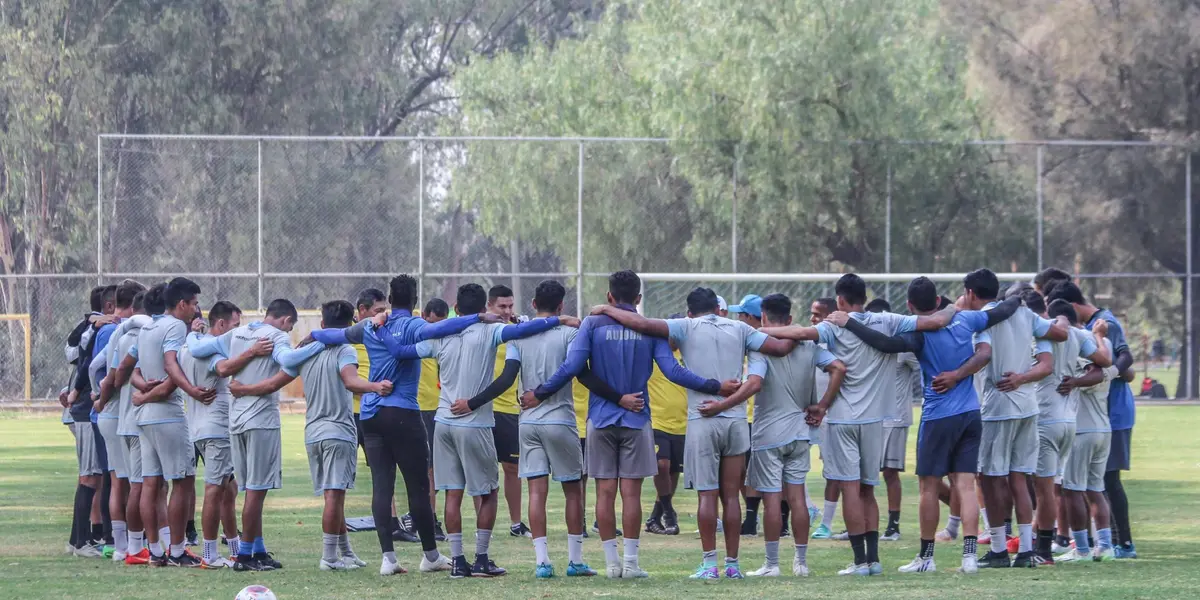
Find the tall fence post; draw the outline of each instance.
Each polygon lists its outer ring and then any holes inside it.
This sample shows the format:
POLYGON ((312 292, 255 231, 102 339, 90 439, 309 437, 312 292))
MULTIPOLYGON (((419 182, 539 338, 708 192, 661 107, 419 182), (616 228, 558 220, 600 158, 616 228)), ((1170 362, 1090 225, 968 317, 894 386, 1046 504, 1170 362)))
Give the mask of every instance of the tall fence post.
POLYGON ((1043 174, 1044 158, 1044 146, 1038 146, 1036 154, 1036 200, 1037 222, 1036 233, 1037 237, 1036 241, 1037 253, 1037 271, 1040 272, 1044 267, 1043 257, 1044 211, 1043 174))
POLYGON ((104 241, 103 228, 103 142, 103 136, 97 135, 97 174, 96 197, 96 235, 97 253, 96 258, 97 262, 96 267, 97 285, 103 284, 103 245, 104 241))
MULTIPOLYGON (((887 160, 886 175, 885 228, 885 273, 891 274, 891 242, 892 220, 892 165, 890 153, 887 160)), ((885 298, 890 304, 890 289, 891 281, 885 281, 885 298)))
POLYGON ((418 265, 417 269, 418 287, 418 296, 422 301, 426 301, 424 290, 424 275, 425 271, 424 250, 424 176, 425 172, 424 157, 425 144, 423 140, 418 140, 418 191, 417 195, 418 203, 418 265))
POLYGON ((257 241, 257 299, 259 312, 263 312, 265 308, 264 303, 263 234, 263 142, 260 138, 257 142, 257 227, 256 231, 257 241))
POLYGON ((1195 375, 1194 370, 1198 364, 1194 353, 1195 349, 1193 334, 1193 309, 1195 304, 1193 280, 1193 258, 1194 246, 1192 215, 1192 153, 1188 151, 1185 155, 1185 209, 1186 231, 1186 290, 1187 302, 1185 320, 1185 337, 1188 345, 1186 355, 1188 363, 1185 368, 1186 382, 1185 388, 1188 399, 1194 398, 1194 387, 1195 375))
MULTIPOLYGON (((740 152, 736 152, 737 157, 734 162, 733 169, 731 217, 731 265, 733 273, 738 273, 738 181, 740 162, 740 152)), ((732 283, 733 295, 727 302, 735 303, 739 301, 738 284, 736 280, 732 283)))
POLYGON ((577 255, 576 266, 577 310, 580 317, 586 316, 587 312, 584 305, 583 244, 583 204, 584 182, 584 142, 580 141, 578 145, 578 162, 577 173, 578 177, 577 194, 577 222, 576 251, 577 255))

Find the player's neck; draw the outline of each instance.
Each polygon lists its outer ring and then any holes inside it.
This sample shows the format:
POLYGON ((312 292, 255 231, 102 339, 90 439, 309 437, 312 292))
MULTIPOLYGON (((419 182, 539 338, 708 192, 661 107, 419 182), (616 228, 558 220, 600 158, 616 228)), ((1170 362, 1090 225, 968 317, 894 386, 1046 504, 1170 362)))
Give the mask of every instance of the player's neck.
POLYGON ((540 311, 535 313, 535 318, 548 318, 560 316, 560 313, 556 312, 549 311, 543 312, 540 311))
POLYGON ((1095 314, 1095 313, 1099 312, 1099 308, 1086 304, 1082 304, 1075 310, 1080 321, 1084 323, 1090 322, 1095 314))

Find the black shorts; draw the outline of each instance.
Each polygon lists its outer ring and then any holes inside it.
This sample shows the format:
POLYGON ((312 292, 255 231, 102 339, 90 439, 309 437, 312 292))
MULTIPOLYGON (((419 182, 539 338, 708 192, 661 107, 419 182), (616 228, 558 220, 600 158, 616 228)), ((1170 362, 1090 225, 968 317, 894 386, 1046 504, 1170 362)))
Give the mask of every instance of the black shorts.
POLYGON ((497 457, 497 461, 501 463, 518 464, 520 452, 519 423, 519 414, 494 413, 495 423, 493 434, 497 457))
POLYGON ((1111 432, 1111 444, 1106 468, 1106 472, 1119 471, 1126 471, 1130 470, 1131 458, 1131 441, 1132 429, 1125 429, 1111 432))
POLYGON ((657 460, 670 460, 670 474, 677 474, 683 472, 684 452, 686 435, 672 434, 659 430, 653 430, 657 460))
POLYGON ((579 441, 580 441, 581 450, 583 458, 583 467, 582 474, 585 478, 587 475, 587 459, 586 442, 586 438, 581 437, 579 441))
POLYGON ((437 409, 426 411, 421 411, 421 418, 426 432, 429 451, 429 461, 428 459, 429 468, 432 468, 433 445, 434 431, 436 424, 434 419, 436 415, 437 409))
POLYGON ((918 429, 916 475, 921 476, 941 477, 951 473, 974 473, 978 471, 978 460, 982 429, 981 412, 976 410, 956 415, 927 421, 922 420, 918 429))

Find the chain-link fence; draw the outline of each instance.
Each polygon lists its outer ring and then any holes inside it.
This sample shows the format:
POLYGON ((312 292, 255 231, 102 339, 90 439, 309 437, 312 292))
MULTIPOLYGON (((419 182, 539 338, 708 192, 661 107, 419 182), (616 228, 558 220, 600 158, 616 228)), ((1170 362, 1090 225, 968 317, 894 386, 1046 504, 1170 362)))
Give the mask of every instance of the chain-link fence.
MULTIPOLYGON (((1194 305, 1188 292, 1193 270, 1191 154, 1186 147, 1123 142, 744 144, 577 138, 331 138, 107 135, 99 137, 95 226, 94 247, 77 248, 79 272, 3 278, 2 312, 30 314, 33 397, 54 396, 66 375, 61 340, 83 311, 90 286, 129 277, 152 283, 180 273, 198 281, 206 301, 228 298, 250 312, 281 296, 306 309, 333 298, 352 298, 364 287, 385 288, 389 276, 403 271, 420 277, 422 301, 438 295, 453 303, 455 287, 469 281, 510 286, 526 313, 539 280, 556 277, 568 287, 567 313, 604 301, 609 272, 627 267, 645 275, 643 311, 658 317, 681 311, 687 290, 704 283, 733 303, 746 293, 788 292, 801 319, 811 299, 829 295, 839 272, 871 273, 872 293, 903 311, 908 273, 936 274, 945 294, 961 293, 959 274, 985 265, 1011 280, 1053 265, 1078 274, 1086 295, 1122 316, 1141 368, 1173 390, 1194 395, 1179 367, 1188 363, 1194 305)), ((0 363, 0 398, 20 397, 18 361, 0 363)), ((20 326, 0 328, 6 358, 18 351, 20 326)))

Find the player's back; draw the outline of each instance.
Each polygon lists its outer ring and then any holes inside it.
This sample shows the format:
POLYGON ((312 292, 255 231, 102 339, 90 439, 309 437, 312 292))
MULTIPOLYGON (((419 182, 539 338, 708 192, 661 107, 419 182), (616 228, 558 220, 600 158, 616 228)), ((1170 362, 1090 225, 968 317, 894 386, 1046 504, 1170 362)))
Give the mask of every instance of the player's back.
POLYGON ((958 369, 974 356, 976 341, 986 341, 989 332, 977 335, 987 324, 986 314, 978 311, 963 311, 954 315, 947 327, 939 330, 923 332, 923 346, 918 358, 922 370, 923 421, 939 419, 981 409, 974 379, 960 381, 955 387, 943 393, 935 391, 932 386, 933 378, 942 373, 958 369))
MULTIPOLYGON (((216 395, 210 403, 206 404, 187 396, 187 411, 190 437, 193 442, 213 438, 227 438, 229 429, 229 404, 231 397, 228 388, 228 380, 218 376, 213 369, 213 363, 221 361, 222 357, 216 354, 203 358, 192 357, 190 346, 186 345, 178 352, 179 364, 184 374, 192 384, 198 387, 216 390, 216 395)), ((188 335, 189 344, 202 338, 196 334, 188 335)))
POLYGON ((340 372, 344 366, 356 364, 357 352, 348 344, 327 347, 303 363, 298 370, 303 383, 306 406, 305 444, 309 444, 328 439, 336 439, 353 443, 357 441, 353 412, 353 395, 344 385, 340 372))
MULTIPOLYGON (((578 333, 578 329, 560 325, 550 330, 527 338, 514 340, 508 343, 507 358, 519 357, 521 367, 519 377, 520 389, 534 389, 546 382, 566 359, 567 349, 578 333)), ((574 425, 576 421, 573 399, 573 384, 569 382, 552 396, 531 409, 523 410, 520 415, 520 422, 525 423, 574 425)))
POLYGON ((1074 388, 1065 396, 1058 393, 1057 388, 1064 377, 1076 376, 1083 339, 1089 335, 1081 329, 1070 327, 1067 341, 1050 343, 1053 363, 1053 369, 1050 375, 1036 383, 1036 391, 1039 407, 1038 425, 1057 423, 1074 423, 1077 415, 1080 391, 1074 388))
MULTIPOLYGON (((1112 383, 1107 377, 1099 384, 1089 388, 1084 388, 1080 390, 1078 409, 1076 420, 1076 433, 1111 432, 1111 423, 1108 411, 1108 401, 1109 389, 1112 383)), ((1084 375, 1085 367, 1092 363, 1084 359, 1077 359, 1075 377, 1084 375)), ((1111 356, 1112 346, 1108 339, 1103 340, 1111 356)))
MULTIPOLYGON (((120 389, 118 393, 119 407, 118 412, 118 435, 138 435, 137 424, 142 407, 132 405, 132 397, 134 390, 130 377, 120 389)), ((109 365, 110 369, 115 370, 132 348, 136 346, 140 332, 140 328, 127 331, 117 342, 116 352, 109 365)))
MULTIPOLYGON (((746 356, 748 340, 752 337, 762 335, 745 323, 721 317, 714 314, 708 314, 696 318, 672 319, 667 321, 671 329, 671 339, 679 348, 689 370, 704 378, 721 381, 742 379, 744 360, 746 356)), ((706 394, 688 389, 688 420, 703 418, 697 408, 705 402, 720 401, 721 397, 706 394)), ((746 418, 746 405, 742 404, 720 414, 721 417, 746 418)))
MULTIPOLYGON (((652 428, 673 435, 684 435, 686 431, 688 410, 688 390, 670 381, 662 372, 657 365, 653 365, 651 375, 647 382, 647 392, 644 398, 652 407, 651 416, 652 428)), ((676 360, 683 361, 677 349, 674 353, 676 360)))
MULTIPOLYGON (((884 414, 884 400, 896 380, 897 361, 894 355, 880 353, 865 343, 850 331, 827 322, 817 325, 821 341, 825 343, 832 354, 846 365, 846 374, 836 400, 828 411, 826 419, 832 424, 862 424, 882 421, 884 414)), ((896 313, 854 313, 849 316, 872 329, 889 336, 915 329, 915 317, 904 317, 896 313)))
MULTIPOLYGON (((256 429, 280 429, 279 398, 279 391, 263 396, 246 396, 232 399, 230 407, 230 433, 236 433, 256 429)), ((287 333, 263 322, 254 322, 230 331, 228 345, 230 357, 236 357, 249 350, 260 339, 271 340, 276 347, 291 345, 287 333)), ((277 374, 281 368, 271 355, 254 357, 241 372, 234 375, 234 379, 244 384, 254 384, 263 382, 277 374)))
MULTIPOLYGON (((168 376, 165 366, 165 352, 173 350, 177 352, 181 349, 186 333, 186 326, 181 320, 169 315, 155 315, 150 324, 143 327, 137 341, 137 350, 138 368, 145 380, 167 380, 168 376)), ((139 425, 184 421, 185 415, 183 392, 177 389, 163 401, 143 405, 138 420, 139 425)))
MULTIPOLYGON (((1009 392, 1003 392, 996 388, 996 383, 1004 378, 1005 373, 1022 373, 1028 371, 1031 364, 1035 327, 1042 319, 1026 307, 1022 306, 1008 319, 988 329, 991 340, 992 354, 991 360, 982 372, 986 374, 983 383, 982 412, 984 421, 1023 418, 1035 415, 1038 411, 1036 387, 1032 382, 1009 392)), ((989 309, 996 305, 992 303, 984 308, 989 309)))
POLYGON ((751 433, 751 448, 755 450, 767 449, 784 445, 796 440, 810 439, 809 427, 805 421, 807 407, 815 402, 816 372, 833 359, 828 353, 813 342, 800 342, 790 353, 782 357, 767 356, 756 352, 750 355, 750 371, 754 372, 756 362, 765 362, 767 366, 761 389, 756 396, 755 423, 751 433), (817 360, 822 354, 831 360, 825 361, 817 360))
POLYGON ((885 427, 906 427, 911 426, 913 418, 913 401, 922 397, 923 393, 920 364, 915 355, 909 352, 897 354, 896 381, 890 400, 885 407, 885 427))
POLYGON ((441 338, 421 342, 421 346, 427 344, 438 363, 440 386, 439 405, 435 420, 460 426, 490 428, 495 424, 493 408, 490 403, 459 417, 451 412, 451 406, 457 399, 470 399, 486 388, 493 381, 495 357, 504 325, 476 323, 459 333, 441 338))

